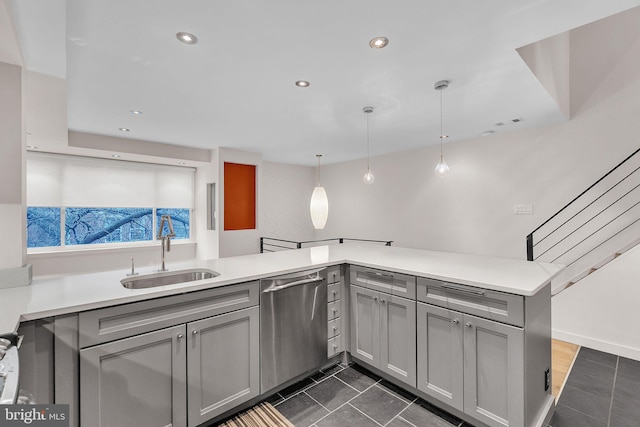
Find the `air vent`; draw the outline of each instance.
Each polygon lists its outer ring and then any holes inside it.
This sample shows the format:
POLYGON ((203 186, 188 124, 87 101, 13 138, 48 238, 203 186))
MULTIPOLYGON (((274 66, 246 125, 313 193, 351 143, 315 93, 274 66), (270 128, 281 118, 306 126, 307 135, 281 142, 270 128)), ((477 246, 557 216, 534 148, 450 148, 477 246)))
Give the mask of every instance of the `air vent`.
POLYGON ((519 117, 518 117, 508 120, 495 123, 495 126, 506 126, 515 124, 519 123, 523 121, 523 119, 519 117))

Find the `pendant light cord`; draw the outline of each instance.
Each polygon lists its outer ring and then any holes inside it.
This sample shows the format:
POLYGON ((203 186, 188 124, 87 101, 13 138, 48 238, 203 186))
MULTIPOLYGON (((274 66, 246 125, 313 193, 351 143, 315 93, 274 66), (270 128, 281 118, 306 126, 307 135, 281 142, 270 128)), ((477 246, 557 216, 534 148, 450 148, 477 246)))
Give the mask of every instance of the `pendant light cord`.
POLYGON ((442 99, 443 99, 442 93, 443 89, 441 88, 439 89, 440 93, 440 130, 441 150, 441 161, 443 157, 443 103, 442 99))
POLYGON ((318 160, 318 164, 316 173, 317 177, 316 187, 319 187, 320 181, 320 159, 322 156, 321 154, 317 154, 316 156, 318 160))
POLYGON ((366 115, 367 135, 367 170, 370 171, 370 144, 369 125, 369 114, 371 114, 367 112, 366 115))

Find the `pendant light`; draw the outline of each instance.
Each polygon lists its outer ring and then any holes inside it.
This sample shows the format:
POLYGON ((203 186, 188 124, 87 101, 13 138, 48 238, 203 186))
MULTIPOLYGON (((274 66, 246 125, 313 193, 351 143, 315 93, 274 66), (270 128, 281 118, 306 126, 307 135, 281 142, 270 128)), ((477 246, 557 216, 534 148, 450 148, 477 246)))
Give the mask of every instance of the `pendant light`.
POLYGON ((443 133, 443 118, 442 95, 442 91, 447 88, 449 84, 449 80, 442 80, 434 83, 434 89, 440 91, 440 149, 440 160, 435 168, 435 172, 437 176, 444 176, 448 173, 450 169, 444 159, 443 152, 443 140, 449 137, 443 133))
POLYGON ((321 154, 317 154, 316 156, 318 160, 317 173, 317 182, 312 194, 310 204, 310 213, 313 225, 315 229, 323 229, 327 221, 328 215, 328 199, 324 187, 320 186, 320 162, 321 154))
POLYGON ((373 184, 375 178, 370 168, 370 149, 369 126, 369 114, 373 112, 374 108, 370 106, 366 106, 368 107, 363 107, 363 111, 366 115, 367 135, 367 171, 363 178, 363 182, 366 184, 373 184))

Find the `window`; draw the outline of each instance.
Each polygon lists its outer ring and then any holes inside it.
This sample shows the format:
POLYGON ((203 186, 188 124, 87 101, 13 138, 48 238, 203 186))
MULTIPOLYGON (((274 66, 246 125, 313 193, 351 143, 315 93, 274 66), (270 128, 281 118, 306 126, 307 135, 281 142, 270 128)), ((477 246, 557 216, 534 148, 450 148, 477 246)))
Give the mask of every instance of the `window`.
POLYGON ((152 240, 153 222, 152 209, 136 208, 65 208, 65 245, 94 244, 152 240))
MULTIPOLYGON (((176 234, 175 239, 188 239, 190 234, 190 211, 187 209, 158 209, 156 215, 157 227, 159 227, 161 215, 170 215, 175 234, 176 234)), ((166 234, 169 232, 167 223, 162 234, 166 234)))
MULTIPOLYGON (((29 153, 27 160, 27 248, 35 248, 151 241, 155 239, 162 215, 170 215, 175 233, 175 239, 189 239, 193 196, 193 169, 141 164, 132 164, 126 162, 29 153)), ((165 234, 169 231, 165 225, 165 234)))
POLYGON ((27 207, 27 247, 40 247, 61 246, 61 230, 60 226, 61 222, 60 208, 46 207, 27 207))

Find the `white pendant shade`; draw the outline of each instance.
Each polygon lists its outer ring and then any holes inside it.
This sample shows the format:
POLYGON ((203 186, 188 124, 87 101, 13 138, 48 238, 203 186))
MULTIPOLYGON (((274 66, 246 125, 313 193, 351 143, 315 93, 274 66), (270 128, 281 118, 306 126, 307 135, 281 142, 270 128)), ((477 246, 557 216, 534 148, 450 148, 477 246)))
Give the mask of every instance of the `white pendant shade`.
POLYGON ((363 177, 363 182, 366 184, 370 184, 374 183, 375 178, 373 174, 369 169, 368 171, 363 177))
POLYGON ((327 195, 325 189, 321 186, 316 186, 313 191, 310 203, 310 213, 313 225, 315 229, 323 229, 326 224, 328 216, 328 200, 327 195))

